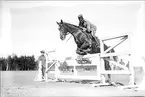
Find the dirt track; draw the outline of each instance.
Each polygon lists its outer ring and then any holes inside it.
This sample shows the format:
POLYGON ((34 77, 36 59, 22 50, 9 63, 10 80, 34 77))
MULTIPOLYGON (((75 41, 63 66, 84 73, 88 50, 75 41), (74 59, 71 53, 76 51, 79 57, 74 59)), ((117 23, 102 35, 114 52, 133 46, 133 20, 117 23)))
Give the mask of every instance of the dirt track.
MULTIPOLYGON (((33 80, 37 73, 36 71, 9 71, 5 72, 1 72, 1 80, 2 82, 1 87, 2 92, 1 97, 16 97, 41 96, 108 96, 145 96, 145 92, 144 91, 140 91, 124 90, 120 90, 119 88, 111 86, 99 87, 95 88, 90 86, 92 85, 88 84, 81 84, 75 83, 53 82, 34 82, 33 80)), ((120 75, 118 76, 113 76, 112 79, 118 81, 122 82, 123 84, 127 84, 128 82, 128 76, 120 75)), ((52 73, 48 76, 53 77, 52 73)))

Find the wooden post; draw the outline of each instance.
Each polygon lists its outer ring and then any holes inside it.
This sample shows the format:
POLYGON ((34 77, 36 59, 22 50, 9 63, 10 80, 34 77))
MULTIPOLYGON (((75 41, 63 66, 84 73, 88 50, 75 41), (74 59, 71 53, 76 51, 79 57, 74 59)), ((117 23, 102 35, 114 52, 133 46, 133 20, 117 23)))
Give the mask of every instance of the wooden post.
MULTIPOLYGON (((104 52, 104 44, 102 40, 100 38, 100 54, 103 54, 104 52)), ((104 66, 104 59, 101 57, 100 56, 101 68, 102 69, 104 70, 105 69, 104 66)))
POLYGON ((55 65, 55 81, 58 81, 58 77, 60 76, 59 68, 58 64, 59 66, 59 62, 57 61, 55 65))
POLYGON ((46 73, 46 71, 48 67, 48 57, 45 53, 46 60, 46 64, 45 75, 45 80, 47 83, 48 79, 48 73, 46 73))
MULTIPOLYGON (((132 62, 130 62, 129 65, 129 71, 131 72, 130 77, 129 85, 134 85, 135 81, 134 83, 134 68, 132 64, 132 62)), ((130 59, 130 58, 129 57, 129 59, 130 59)))
POLYGON ((96 72, 98 77, 99 76, 99 79, 101 79, 101 59, 99 59, 100 58, 100 53, 99 56, 96 56, 97 59, 96 60, 95 62, 96 62, 96 67, 97 69, 96 69, 96 72), (98 63, 97 61, 99 61, 98 63), (98 60, 99 59, 99 60, 98 60))
MULTIPOLYGON (((130 76, 130 80, 129 85, 134 85, 135 81, 134 80, 134 69, 133 64, 135 63, 132 63, 131 57, 131 53, 129 56, 129 69, 131 73, 130 76)), ((129 33, 128 36, 129 45, 129 49, 131 49, 131 33, 129 33)))
MULTIPOLYGON (((101 56, 100 58, 100 64, 101 72, 104 71, 105 71, 105 63, 103 58, 101 56)), ((104 44, 102 40, 100 38, 100 54, 103 54, 104 52, 104 44)), ((104 74, 100 74, 101 76, 101 80, 102 82, 100 83, 104 84, 105 82, 105 75, 104 74)))
POLYGON ((77 72, 75 64, 73 67, 74 67, 74 76, 77 76, 77 72))

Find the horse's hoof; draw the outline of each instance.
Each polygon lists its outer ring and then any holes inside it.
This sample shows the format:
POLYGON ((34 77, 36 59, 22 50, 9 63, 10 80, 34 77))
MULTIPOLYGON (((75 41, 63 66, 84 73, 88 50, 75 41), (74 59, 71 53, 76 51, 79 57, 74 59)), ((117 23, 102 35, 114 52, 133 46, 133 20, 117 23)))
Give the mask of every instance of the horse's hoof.
POLYGON ((75 52, 79 55, 86 55, 88 53, 82 52, 75 52))

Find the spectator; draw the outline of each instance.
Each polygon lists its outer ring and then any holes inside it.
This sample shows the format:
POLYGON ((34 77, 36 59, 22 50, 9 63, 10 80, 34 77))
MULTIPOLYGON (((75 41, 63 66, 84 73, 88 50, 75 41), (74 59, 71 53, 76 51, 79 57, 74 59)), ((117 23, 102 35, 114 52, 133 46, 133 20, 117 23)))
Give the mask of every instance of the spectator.
POLYGON ((42 78, 44 81, 45 77, 46 65, 46 58, 44 54, 45 54, 45 51, 44 50, 40 51, 41 54, 38 59, 39 64, 41 61, 41 66, 42 68, 41 67, 42 74, 42 78))

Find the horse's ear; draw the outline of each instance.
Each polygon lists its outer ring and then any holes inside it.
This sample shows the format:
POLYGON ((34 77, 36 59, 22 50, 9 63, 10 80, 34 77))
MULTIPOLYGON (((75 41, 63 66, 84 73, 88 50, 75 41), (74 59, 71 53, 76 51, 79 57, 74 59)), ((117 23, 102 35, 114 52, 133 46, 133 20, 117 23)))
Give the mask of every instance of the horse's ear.
POLYGON ((61 18, 61 24, 63 24, 63 20, 61 18))
POLYGON ((60 24, 56 21, 56 22, 58 25, 60 24))

